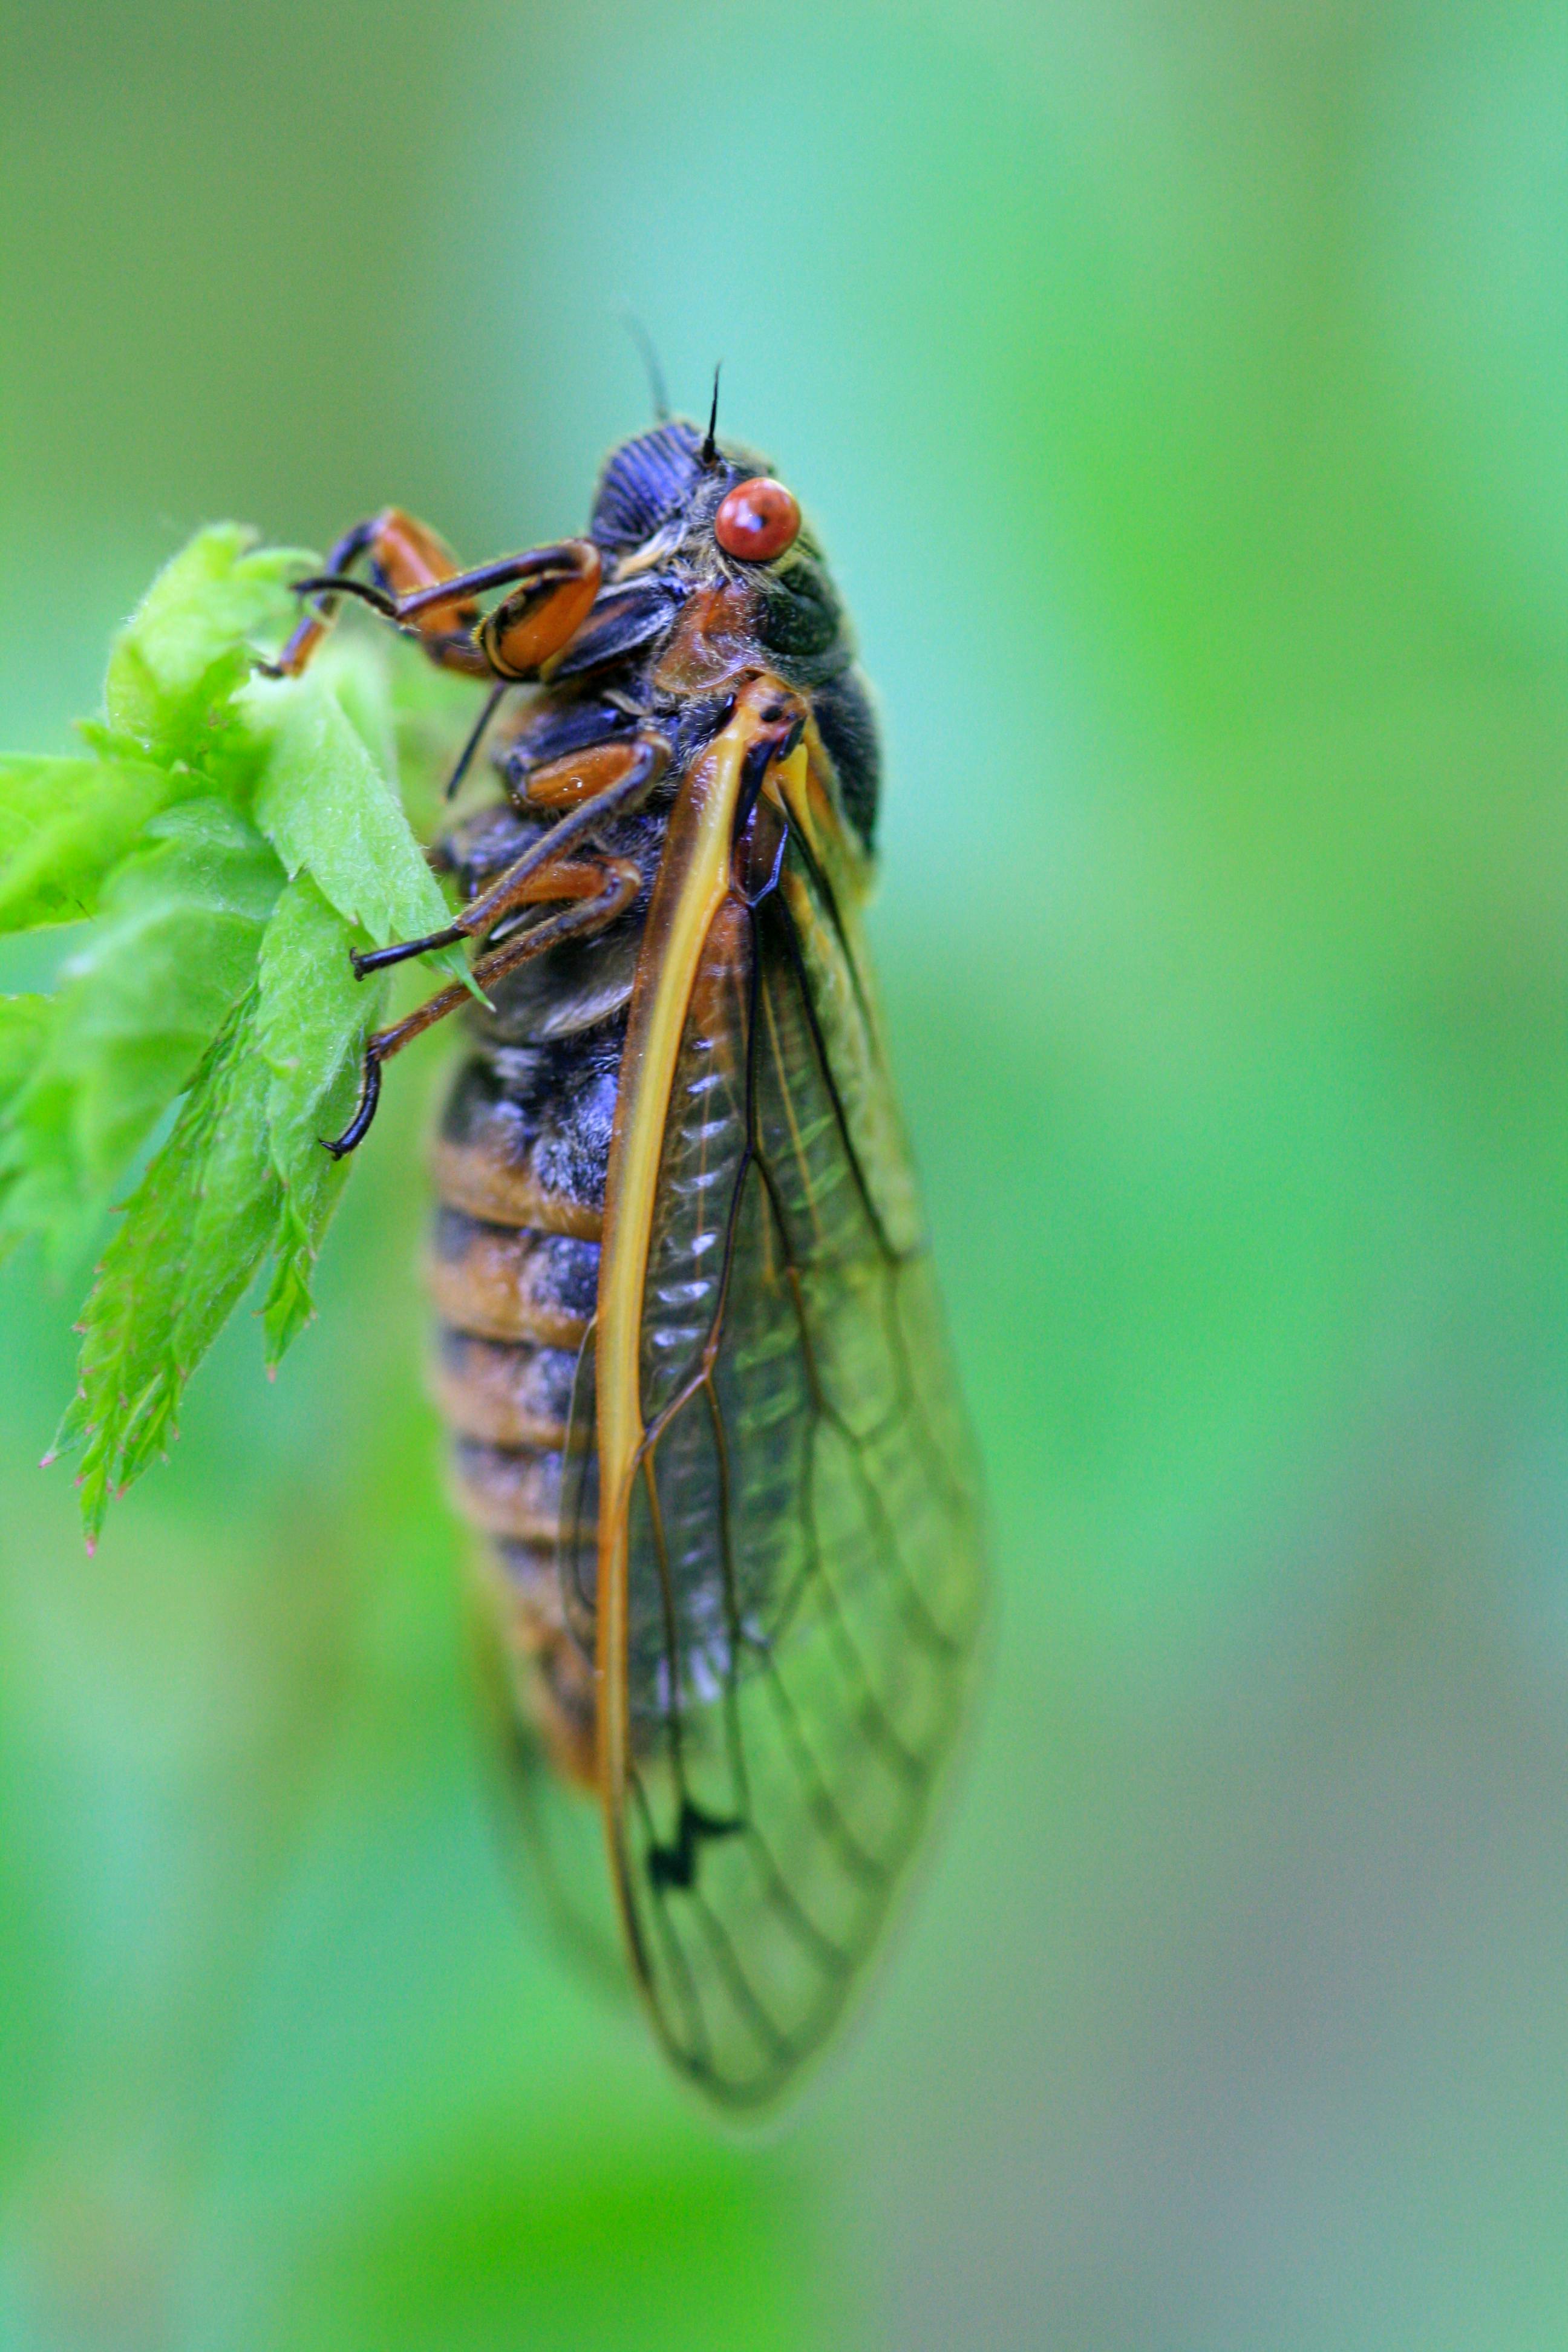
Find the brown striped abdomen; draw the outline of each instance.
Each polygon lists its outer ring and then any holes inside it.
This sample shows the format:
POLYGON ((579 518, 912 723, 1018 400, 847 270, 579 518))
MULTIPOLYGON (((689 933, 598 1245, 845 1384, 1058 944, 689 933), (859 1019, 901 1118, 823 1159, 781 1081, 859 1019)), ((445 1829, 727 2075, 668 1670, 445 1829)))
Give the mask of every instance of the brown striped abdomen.
POLYGON ((595 1769, 593 1665, 567 1622, 557 1559, 568 1452, 593 1444, 591 1413, 568 1428, 579 1353, 595 1311, 605 1183, 625 1015, 542 1045, 506 1045, 483 1034, 456 1076, 434 1150, 439 1207, 432 1237, 428 1276, 438 1318, 433 1372, 434 1395, 451 1434, 451 1471, 457 1505, 484 1539, 519 1700, 559 1769, 579 1782, 591 1782, 595 1769))

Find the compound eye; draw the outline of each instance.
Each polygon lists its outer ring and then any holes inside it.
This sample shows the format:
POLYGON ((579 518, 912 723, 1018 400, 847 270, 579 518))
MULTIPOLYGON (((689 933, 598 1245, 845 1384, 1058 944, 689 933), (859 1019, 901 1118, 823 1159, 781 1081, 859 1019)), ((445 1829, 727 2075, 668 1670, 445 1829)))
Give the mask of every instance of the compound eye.
POLYGON ((749 562, 766 562, 781 555, 793 542, 801 529, 801 512, 794 495, 776 479, 759 476, 731 488, 715 511, 713 529, 718 544, 729 556, 749 562))

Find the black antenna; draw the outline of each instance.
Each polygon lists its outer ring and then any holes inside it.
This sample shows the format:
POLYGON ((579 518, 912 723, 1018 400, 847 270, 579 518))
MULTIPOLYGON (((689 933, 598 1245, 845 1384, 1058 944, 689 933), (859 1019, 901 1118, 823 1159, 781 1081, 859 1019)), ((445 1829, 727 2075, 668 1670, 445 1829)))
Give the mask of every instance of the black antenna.
POLYGON ((710 418, 707 433, 700 453, 704 466, 711 466, 717 458, 716 428, 720 378, 722 364, 721 361, 715 365, 710 418))
POLYGON ((656 424, 668 423, 670 413, 664 373, 651 339, 642 322, 635 314, 628 310, 623 313, 623 323, 637 348, 647 373, 656 424))

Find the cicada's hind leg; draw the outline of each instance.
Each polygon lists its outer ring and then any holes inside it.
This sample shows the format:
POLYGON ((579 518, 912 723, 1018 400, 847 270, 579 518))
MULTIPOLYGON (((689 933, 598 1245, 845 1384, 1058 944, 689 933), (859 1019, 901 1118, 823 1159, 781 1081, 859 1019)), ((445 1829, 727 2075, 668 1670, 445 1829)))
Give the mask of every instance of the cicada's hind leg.
POLYGON ((296 592, 312 602, 274 663, 262 665, 268 676, 297 676, 306 667, 329 627, 342 596, 355 597, 417 639, 429 656, 443 667, 504 685, 532 680, 563 650, 590 612, 601 583, 601 558, 592 541, 566 540, 461 571, 451 551, 435 532, 395 507, 353 526, 332 548, 323 571, 295 583, 296 592), (511 590, 489 614, 481 614, 479 598, 497 589, 511 590), (372 577, 362 580, 352 568, 366 559, 372 577))
MULTIPOLYGON (((567 900, 561 911, 478 959, 472 978, 483 989, 562 940, 587 937, 609 925, 633 903, 641 887, 641 873, 635 861, 616 856, 555 862, 536 868, 510 902, 512 907, 567 900)), ((337 1139, 321 1139, 323 1146, 335 1159, 349 1153, 363 1140, 374 1118, 379 1097, 382 1066, 413 1039, 470 1000, 468 988, 458 982, 442 990, 398 1024, 372 1034, 365 1046, 359 1103, 347 1129, 337 1139)))

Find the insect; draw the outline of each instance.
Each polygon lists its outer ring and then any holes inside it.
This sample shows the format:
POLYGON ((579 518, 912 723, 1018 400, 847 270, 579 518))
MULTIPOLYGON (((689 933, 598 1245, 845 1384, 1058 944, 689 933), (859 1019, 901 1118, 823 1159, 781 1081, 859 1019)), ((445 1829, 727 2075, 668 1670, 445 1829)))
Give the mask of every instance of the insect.
POLYGON ((453 985, 368 1043, 357 1113, 329 1150, 353 1150, 374 1117, 383 1066, 411 1037, 466 1003, 471 1034, 435 1143, 437 1383, 459 1506, 485 1538, 485 1586, 513 1735, 556 1819, 601 1819, 615 1912, 629 1969, 668 2058, 715 2105, 746 2110, 777 2100, 827 2041, 879 1942, 927 1822, 964 1711, 984 1584, 976 1485, 860 933, 879 789, 879 734, 844 612, 795 497, 750 450, 665 415, 605 464, 587 534, 465 572, 433 532, 392 509, 346 532, 317 576, 278 669, 301 670, 345 594, 359 598, 487 690, 452 788, 494 730, 501 798, 456 825, 433 855, 455 880, 463 910, 443 932, 355 958, 361 972, 463 940, 482 944, 471 968, 491 1010, 453 985))

